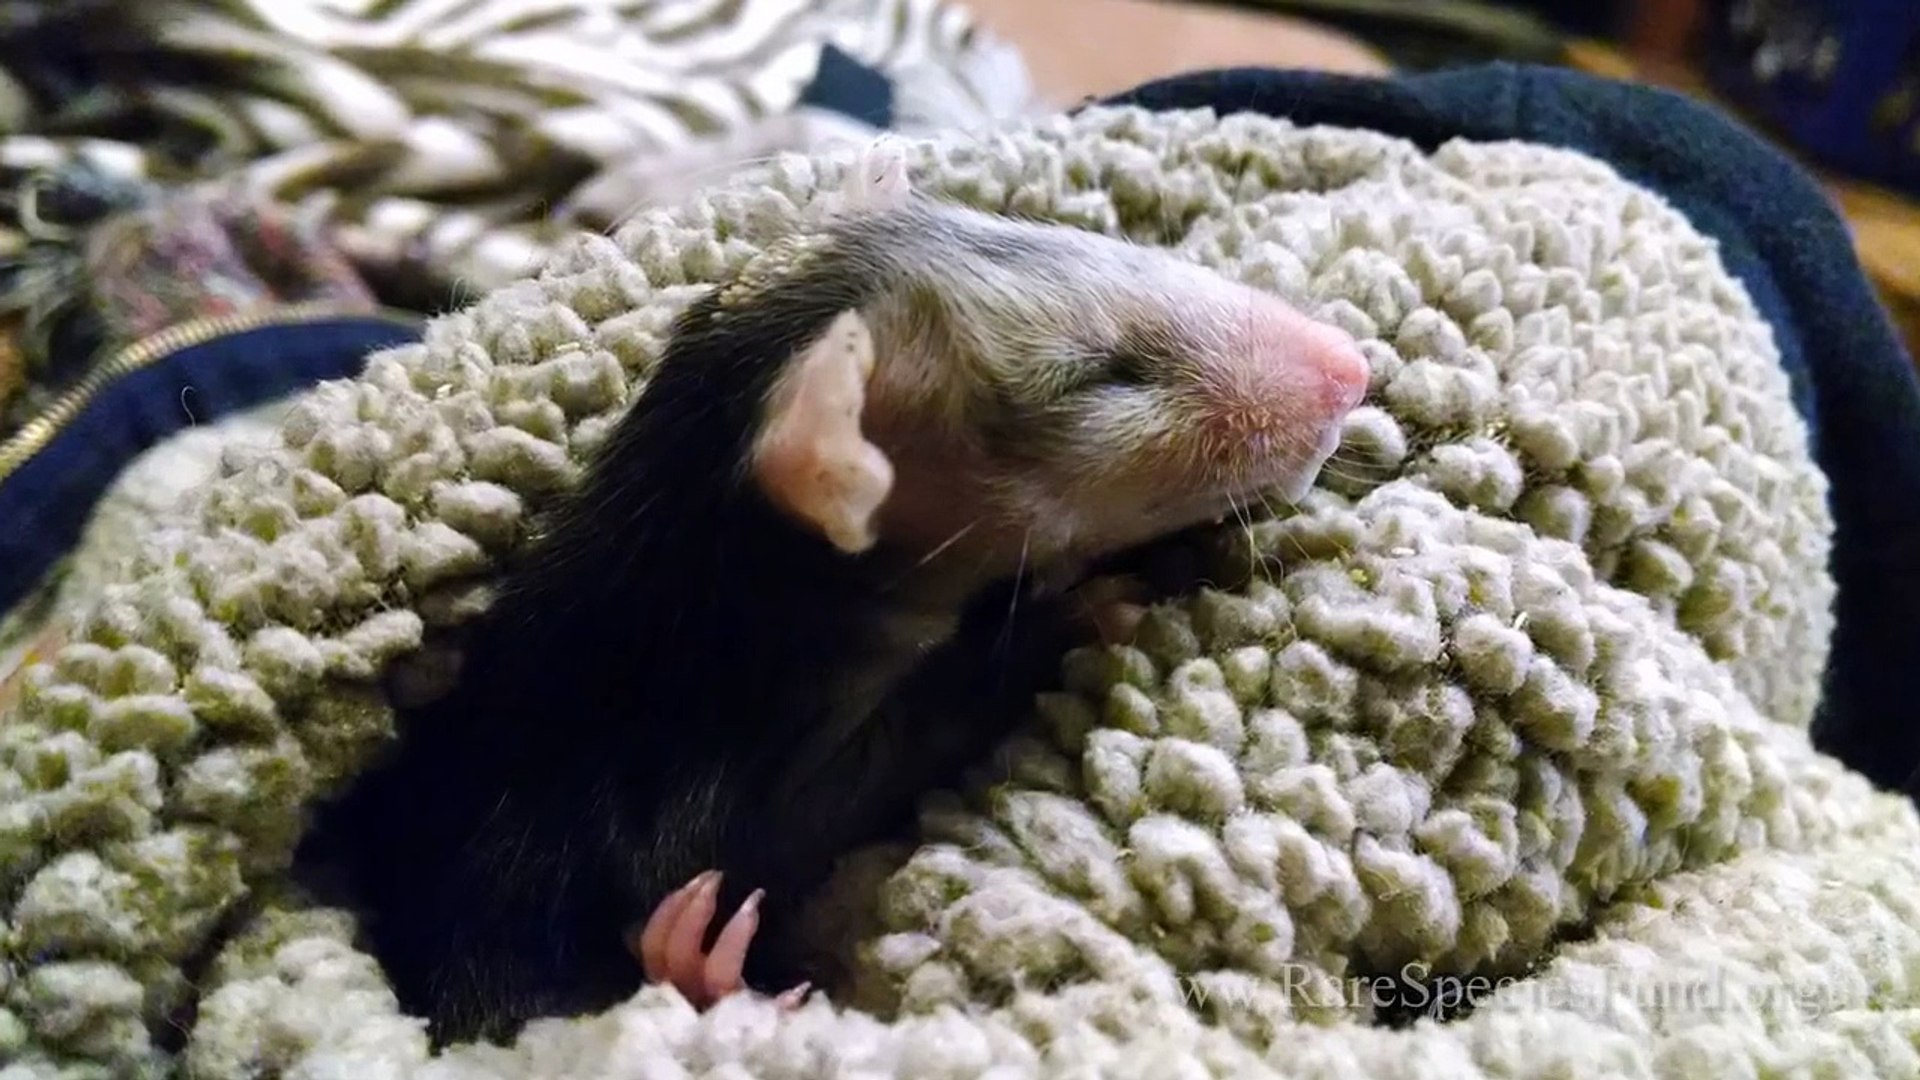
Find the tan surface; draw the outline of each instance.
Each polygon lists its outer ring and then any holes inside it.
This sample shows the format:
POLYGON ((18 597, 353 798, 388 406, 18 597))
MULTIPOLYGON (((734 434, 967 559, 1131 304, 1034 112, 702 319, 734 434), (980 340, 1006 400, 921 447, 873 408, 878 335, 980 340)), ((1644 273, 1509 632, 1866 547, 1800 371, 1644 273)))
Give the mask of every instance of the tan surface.
POLYGON ((1070 105, 1087 98, 1126 90, 1145 81, 1203 68, 1250 65, 1377 73, 1389 67, 1374 51, 1350 37, 1300 20, 1198 4, 1147 0, 968 0, 980 23, 1022 50, 1039 92, 1056 105, 1070 105))
POLYGON ((1910 351, 1920 363, 1920 205, 1880 189, 1830 180, 1828 185, 1854 229, 1858 254, 1904 334, 1910 351))

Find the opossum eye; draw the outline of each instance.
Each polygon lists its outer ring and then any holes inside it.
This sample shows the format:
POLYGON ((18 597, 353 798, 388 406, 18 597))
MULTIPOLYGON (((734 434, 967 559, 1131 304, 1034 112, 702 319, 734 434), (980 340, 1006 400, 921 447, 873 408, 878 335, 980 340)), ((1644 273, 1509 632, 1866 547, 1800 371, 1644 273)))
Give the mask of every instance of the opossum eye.
POLYGON ((1123 321, 1116 337, 1109 342, 1103 343, 1099 351, 1101 376, 1107 385, 1140 387, 1163 383, 1171 370, 1177 366, 1177 347, 1164 327, 1150 317, 1123 321))
POLYGON ((1154 373, 1164 366, 1164 361, 1131 346, 1124 345, 1107 351, 1102 354, 1101 370, 1106 383, 1133 386, 1145 385, 1154 381, 1154 373))

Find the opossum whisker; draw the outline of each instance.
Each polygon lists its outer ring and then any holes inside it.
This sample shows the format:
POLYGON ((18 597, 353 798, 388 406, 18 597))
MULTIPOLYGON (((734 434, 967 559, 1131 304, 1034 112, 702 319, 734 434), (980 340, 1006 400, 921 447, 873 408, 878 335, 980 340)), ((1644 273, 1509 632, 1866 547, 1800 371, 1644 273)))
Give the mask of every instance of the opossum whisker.
MULTIPOLYGON (((1299 508, 1298 504, 1278 496, 1273 496, 1269 501, 1271 508, 1271 502, 1278 502, 1282 504, 1282 509, 1289 513, 1297 512, 1299 508)), ((1337 544, 1336 549, 1342 559, 1351 556, 1354 549, 1344 544, 1337 544)), ((1293 538, 1296 548, 1302 556, 1306 557, 1307 553, 1297 538, 1293 538)))
POLYGON ((1330 463, 1321 465, 1320 474, 1350 483, 1359 484, 1369 483, 1369 478, 1362 474, 1343 471, 1330 463))
POLYGON ((1335 452, 1329 456, 1325 464, 1342 465, 1370 470, 1378 470, 1379 462, 1357 453, 1343 453, 1343 448, 1337 448, 1335 452))
MULTIPOLYGON (((715 181, 774 163, 792 151, 776 151, 766 154, 724 159, 679 175, 675 179, 676 183, 684 188, 690 185, 695 188, 704 187, 715 181)), ((605 231, 610 234, 618 231, 649 210, 660 208, 661 204, 652 200, 640 199, 627 204, 620 212, 606 216, 605 231)), ((571 216, 578 217, 582 211, 573 208, 571 216)))
MULTIPOLYGON (((1290 513, 1298 509, 1298 504, 1275 493, 1262 493, 1260 497, 1263 507, 1270 516, 1276 516, 1275 506, 1277 502, 1281 511, 1290 513)), ((1305 560, 1309 559, 1309 555, 1301 541, 1289 531, 1281 530, 1279 534, 1284 541, 1291 544, 1295 553, 1305 560)))
POLYGON ((1032 530, 1030 526, 1023 533, 1019 560, 1014 576, 1007 609, 1001 628, 995 640, 995 654, 1004 658, 1011 651, 1014 635, 1014 625, 1021 595, 1025 590, 1028 571, 1032 530))
POLYGON ((1250 502, 1246 501, 1239 497, 1229 497, 1229 501, 1234 517, 1246 535, 1251 541, 1254 522, 1250 502))
POLYGON ((956 531, 944 541, 932 549, 924 556, 915 562, 914 566, 916 570, 924 567, 933 561, 973 531, 981 523, 981 519, 977 518, 956 531))

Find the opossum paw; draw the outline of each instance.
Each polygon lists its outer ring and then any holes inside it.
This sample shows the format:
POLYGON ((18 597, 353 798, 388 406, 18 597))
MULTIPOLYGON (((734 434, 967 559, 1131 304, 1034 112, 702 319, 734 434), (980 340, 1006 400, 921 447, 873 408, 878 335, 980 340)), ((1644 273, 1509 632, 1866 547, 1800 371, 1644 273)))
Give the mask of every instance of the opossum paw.
MULTIPOLYGON (((758 928, 762 889, 752 893, 726 923, 709 951, 702 946, 713 917, 722 873, 708 870, 663 900, 629 944, 641 960, 647 981, 672 985, 695 1007, 703 1010, 744 988, 743 971, 747 951, 758 928)), ((794 1008, 804 999, 810 985, 804 983, 775 999, 784 1008, 794 1008)))
POLYGON ((774 1000, 776 1006, 789 1011, 798 1007, 806 1000, 811 988, 811 981, 804 981, 777 996, 774 1000))
POLYGON ((1151 592, 1142 579, 1129 575, 1109 575, 1089 579, 1074 588, 1071 595, 1075 603, 1074 614, 1076 622, 1095 633, 1105 644, 1123 644, 1130 639, 1147 610, 1146 604, 1151 592))

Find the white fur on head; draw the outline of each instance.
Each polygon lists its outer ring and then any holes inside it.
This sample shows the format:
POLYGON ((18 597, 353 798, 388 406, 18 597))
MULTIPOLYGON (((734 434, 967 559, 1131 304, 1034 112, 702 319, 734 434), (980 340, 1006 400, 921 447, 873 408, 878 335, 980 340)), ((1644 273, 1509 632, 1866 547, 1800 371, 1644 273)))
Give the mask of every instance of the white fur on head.
POLYGON ((793 358, 772 391, 749 468, 770 502, 818 532, 843 552, 856 555, 876 542, 875 516, 892 489, 895 472, 889 459, 865 437, 860 427, 867 381, 875 366, 874 342, 869 327, 857 311, 848 310, 836 317, 823 335, 793 358))

